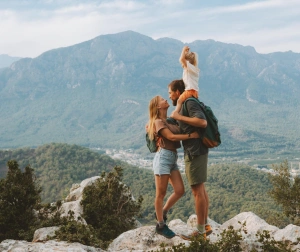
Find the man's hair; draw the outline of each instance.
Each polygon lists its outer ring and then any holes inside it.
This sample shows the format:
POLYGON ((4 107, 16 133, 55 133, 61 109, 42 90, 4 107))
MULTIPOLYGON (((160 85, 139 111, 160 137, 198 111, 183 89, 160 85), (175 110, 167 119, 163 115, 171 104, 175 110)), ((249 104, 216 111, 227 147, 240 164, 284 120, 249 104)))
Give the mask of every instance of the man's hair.
POLYGON ((173 91, 177 91, 177 89, 180 93, 181 94, 185 91, 185 87, 184 83, 182 79, 178 80, 174 80, 167 86, 173 91))

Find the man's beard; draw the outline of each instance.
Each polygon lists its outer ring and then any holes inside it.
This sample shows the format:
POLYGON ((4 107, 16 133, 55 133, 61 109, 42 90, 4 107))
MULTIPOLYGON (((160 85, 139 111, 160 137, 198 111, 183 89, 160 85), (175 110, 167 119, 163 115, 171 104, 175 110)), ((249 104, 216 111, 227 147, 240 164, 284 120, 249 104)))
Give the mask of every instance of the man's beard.
POLYGON ((177 101, 178 99, 174 100, 172 100, 173 107, 174 106, 178 105, 177 104, 177 101))

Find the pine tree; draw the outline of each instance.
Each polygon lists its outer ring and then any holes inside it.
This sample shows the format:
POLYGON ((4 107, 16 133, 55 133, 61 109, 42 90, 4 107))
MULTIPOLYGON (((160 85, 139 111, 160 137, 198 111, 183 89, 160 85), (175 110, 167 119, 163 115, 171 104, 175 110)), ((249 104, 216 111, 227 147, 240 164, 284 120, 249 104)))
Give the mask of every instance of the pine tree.
POLYGON ((81 203, 83 207, 83 218, 91 225, 96 229, 100 239, 107 241, 115 238, 120 234, 135 227, 135 218, 140 212, 143 199, 141 197, 136 201, 133 197, 128 186, 122 183, 123 171, 121 167, 116 166, 112 172, 107 173, 102 173, 101 177, 93 184, 85 188, 83 194, 83 199, 81 203))
POLYGON ((296 225, 300 225, 300 177, 298 176, 293 177, 290 173, 289 168, 288 161, 286 160, 279 165, 273 165, 273 169, 275 173, 269 175, 270 182, 272 183, 273 187, 270 192, 270 196, 281 206, 285 215, 290 218, 296 225))
POLYGON ((19 168, 17 161, 13 160, 7 161, 8 170, 6 178, 0 180, 0 241, 7 239, 28 239, 32 238, 32 234, 27 234, 31 227, 36 222, 37 218, 34 212, 34 208, 40 203, 40 196, 41 188, 37 185, 37 181, 34 175, 33 170, 30 166, 26 166, 23 173, 19 168))

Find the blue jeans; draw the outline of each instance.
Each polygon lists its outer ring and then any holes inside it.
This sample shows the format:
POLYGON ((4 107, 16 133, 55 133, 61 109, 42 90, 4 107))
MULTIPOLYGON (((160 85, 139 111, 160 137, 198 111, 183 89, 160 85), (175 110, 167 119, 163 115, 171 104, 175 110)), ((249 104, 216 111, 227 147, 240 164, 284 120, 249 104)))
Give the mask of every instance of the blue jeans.
POLYGON ((178 157, 177 153, 172 151, 161 148, 160 149, 158 152, 156 152, 153 162, 153 165, 154 175, 160 175, 167 174, 171 174, 171 171, 178 170, 180 170, 178 168, 177 161, 178 157))

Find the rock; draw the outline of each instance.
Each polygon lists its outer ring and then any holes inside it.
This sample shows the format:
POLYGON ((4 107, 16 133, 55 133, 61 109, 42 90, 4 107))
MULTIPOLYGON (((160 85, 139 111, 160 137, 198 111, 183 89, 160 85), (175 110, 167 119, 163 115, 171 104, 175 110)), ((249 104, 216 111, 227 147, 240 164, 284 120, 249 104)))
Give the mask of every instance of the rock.
POLYGON ((84 180, 79 184, 73 184, 70 190, 69 194, 66 198, 60 209, 61 215, 62 217, 67 216, 70 210, 74 212, 74 217, 76 221, 80 216, 80 222, 87 224, 83 217, 82 219, 83 209, 80 203, 82 199, 82 194, 85 187, 90 185, 94 183, 96 180, 100 178, 100 176, 95 176, 84 180))
POLYGON ((237 215, 231 219, 227 221, 220 226, 221 229, 225 229, 229 227, 229 226, 233 226, 236 230, 240 228, 241 228, 243 223, 246 222, 246 226, 245 226, 248 232, 247 233, 251 235, 255 235, 258 231, 262 232, 264 230, 269 230, 271 234, 275 233, 279 228, 268 224, 266 221, 258 217, 258 216, 251 212, 244 212, 237 215))
MULTIPOLYGON (((197 218, 196 214, 194 214, 190 216, 187 221, 187 226, 191 228, 196 229, 197 223, 197 218)), ((213 233, 216 233, 219 229, 221 225, 214 221, 209 218, 208 219, 208 224, 212 227, 213 233)))
POLYGON ((85 224, 87 224, 84 218, 82 218, 83 210, 82 205, 80 203, 81 200, 75 200, 77 201, 67 202, 63 203, 60 209, 61 217, 67 216, 69 211, 73 211, 74 213, 74 217, 76 221, 80 216, 80 220, 79 221, 85 224))
POLYGON ((62 241, 57 241, 51 240, 43 243, 37 242, 18 241, 12 240, 5 240, 0 243, 0 251, 3 252, 29 252, 27 251, 34 252, 50 252, 54 251, 65 252, 86 252, 84 251, 93 252, 104 252, 106 251, 99 248, 95 248, 90 246, 86 246, 79 243, 69 243, 62 241))
POLYGON ((58 227, 44 227, 46 228, 41 228, 36 230, 34 233, 33 242, 38 242, 45 241, 49 240, 47 238, 47 236, 51 236, 50 237, 55 235, 55 231, 56 231, 60 228, 58 227))
POLYGON ((95 177, 88 178, 84 180, 79 184, 73 184, 70 190, 70 192, 68 196, 65 198, 66 202, 75 201, 79 200, 79 202, 82 198, 82 193, 85 187, 94 183, 100 176, 93 176, 95 177))
MULTIPOLYGON (((173 237, 172 239, 168 239, 160 235, 155 233, 155 226, 143 226, 143 227, 128 231, 122 234, 115 239, 110 245, 108 249, 109 252, 121 251, 124 252, 134 251, 141 252, 155 250, 153 251, 160 249, 160 245, 163 243, 166 247, 170 248, 174 245, 178 245, 181 243, 188 244, 189 242, 182 239, 178 236, 173 237)), ((188 232, 192 232, 192 229, 188 228, 186 224, 180 220, 173 220, 169 223, 168 227, 176 233, 188 232)))
POLYGON ((274 234, 274 239, 277 241, 292 241, 290 242, 295 243, 297 242, 297 238, 300 238, 300 227, 290 224, 283 229, 277 230, 274 234))

